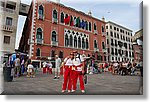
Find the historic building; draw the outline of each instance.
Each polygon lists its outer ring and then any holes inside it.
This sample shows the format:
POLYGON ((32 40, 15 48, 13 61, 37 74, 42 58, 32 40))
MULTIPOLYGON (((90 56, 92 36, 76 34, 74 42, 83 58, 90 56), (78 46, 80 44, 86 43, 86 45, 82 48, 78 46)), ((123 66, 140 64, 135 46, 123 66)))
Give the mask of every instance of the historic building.
POLYGON ((134 57, 134 61, 138 63, 138 62, 143 61, 143 33, 143 29, 140 30, 136 32, 135 33, 135 34, 132 38, 133 43, 134 57), (141 41, 142 41, 142 42, 138 42, 141 41))
POLYGON ((28 12, 29 6, 25 4, 22 4, 20 0, 0 0, 0 34, 1 32, 0 37, 1 38, 0 45, 0 65, 5 59, 7 62, 7 56, 6 58, 5 54, 14 53, 15 51, 16 36, 17 28, 18 16, 21 15, 26 16, 26 15, 28 12))
POLYGON ((106 46, 108 55, 107 60, 111 62, 115 61, 119 61, 119 62, 130 60, 132 63, 133 58, 134 60, 133 55, 134 55, 133 53, 132 38, 132 30, 131 30, 127 28, 117 24, 113 22, 110 21, 106 23, 106 32, 107 34, 106 39, 107 39, 106 43, 107 41, 106 46))
POLYGON ((69 55, 72 51, 77 50, 82 54, 84 54, 87 56, 92 56, 97 60, 101 62, 105 62, 107 53, 106 52, 106 37, 105 22, 94 17, 93 17, 91 11, 87 14, 83 13, 85 12, 78 11, 72 8, 68 7, 67 7, 62 4, 57 0, 57 2, 54 2, 46 0, 33 0, 26 20, 22 35, 20 42, 19 49, 21 52, 28 53, 33 62, 34 62, 40 67, 42 62, 45 60, 53 59, 56 53, 57 54, 58 54, 60 58, 64 58, 69 55))
POLYGON ((17 28, 16 30, 17 25, 19 12, 20 0, 15 0, 17 1, 11 0, 3 0, 1 1, 0 2, 0 33, 1 31, 0 38, 1 38, 0 45, 0 61, 3 61, 5 58, 4 54, 11 53, 13 53, 15 50, 16 33, 17 28))

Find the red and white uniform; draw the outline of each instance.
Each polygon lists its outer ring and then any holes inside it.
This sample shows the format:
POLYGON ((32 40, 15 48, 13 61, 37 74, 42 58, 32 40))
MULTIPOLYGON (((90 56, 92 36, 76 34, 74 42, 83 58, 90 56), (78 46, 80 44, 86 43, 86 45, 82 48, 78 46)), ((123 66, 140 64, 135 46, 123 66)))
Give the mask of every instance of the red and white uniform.
POLYGON ((64 74, 64 80, 62 88, 62 90, 66 90, 67 86, 68 86, 68 90, 71 90, 72 84, 72 79, 71 81, 72 73, 73 60, 70 59, 72 58, 65 58, 64 61, 65 65, 64 63, 64 71, 65 69, 64 74), (67 85, 67 84, 68 84, 69 85, 67 85))
POLYGON ((78 78, 79 78, 80 84, 80 89, 83 90, 84 90, 84 84, 83 80, 82 67, 83 66, 82 62, 84 62, 84 58, 80 55, 80 58, 77 57, 73 59, 73 67, 74 71, 72 71, 73 75, 72 73, 73 77, 72 76, 73 84, 73 90, 76 90, 76 86, 78 78))

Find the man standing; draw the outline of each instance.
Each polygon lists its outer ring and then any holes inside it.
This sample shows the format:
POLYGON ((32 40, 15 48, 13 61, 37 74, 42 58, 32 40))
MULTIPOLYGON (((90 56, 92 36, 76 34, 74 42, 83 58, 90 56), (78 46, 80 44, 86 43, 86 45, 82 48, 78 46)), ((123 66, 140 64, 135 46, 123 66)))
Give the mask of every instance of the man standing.
POLYGON ((54 80, 59 79, 60 76, 60 72, 61 60, 58 56, 59 55, 55 55, 55 75, 54 80))
POLYGON ((17 55, 17 60, 16 58, 14 62, 15 68, 15 72, 17 75, 17 77, 19 77, 19 73, 21 68, 20 67, 20 60, 18 56, 17 55))

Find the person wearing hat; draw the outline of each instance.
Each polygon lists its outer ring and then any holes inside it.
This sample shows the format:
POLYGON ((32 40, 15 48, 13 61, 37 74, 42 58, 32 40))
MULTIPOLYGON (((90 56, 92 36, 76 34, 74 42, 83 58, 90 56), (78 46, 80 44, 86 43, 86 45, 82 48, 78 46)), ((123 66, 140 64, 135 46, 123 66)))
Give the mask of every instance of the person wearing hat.
POLYGON ((72 82, 72 78, 71 80, 72 76, 72 72, 73 62, 74 56, 72 52, 69 57, 68 55, 64 60, 63 64, 63 68, 64 74, 63 72, 64 78, 62 88, 62 92, 65 92, 68 85, 68 92, 71 92, 72 82))
POLYGON ((60 72, 61 60, 58 56, 59 55, 55 55, 55 75, 54 80, 61 78, 60 77, 60 72))
POLYGON ((85 91, 84 83, 83 78, 84 70, 84 66, 83 61, 84 63, 84 58, 76 51, 72 52, 74 53, 73 66, 72 76, 73 84, 73 88, 72 92, 75 92, 76 88, 76 86, 78 78, 79 78, 80 84, 80 88, 82 93, 86 92, 85 91))

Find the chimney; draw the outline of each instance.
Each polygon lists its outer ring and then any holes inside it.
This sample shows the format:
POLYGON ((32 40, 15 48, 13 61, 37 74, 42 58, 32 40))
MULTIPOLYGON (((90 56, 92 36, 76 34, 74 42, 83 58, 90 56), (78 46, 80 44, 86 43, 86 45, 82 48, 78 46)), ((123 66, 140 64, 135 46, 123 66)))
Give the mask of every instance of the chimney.
POLYGON ((103 15, 102 20, 104 23, 105 21, 105 19, 103 15))
POLYGON ((88 15, 92 16, 92 14, 91 10, 89 10, 88 15))

